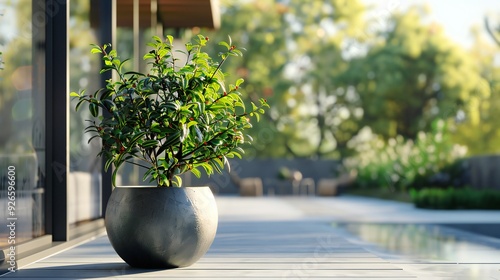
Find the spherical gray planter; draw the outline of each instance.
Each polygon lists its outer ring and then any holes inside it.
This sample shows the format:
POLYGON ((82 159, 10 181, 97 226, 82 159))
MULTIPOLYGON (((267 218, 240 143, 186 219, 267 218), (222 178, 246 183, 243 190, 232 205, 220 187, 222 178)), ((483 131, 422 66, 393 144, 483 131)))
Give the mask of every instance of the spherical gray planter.
POLYGON ((170 187, 118 187, 113 190, 106 211, 105 221, 108 237, 113 247, 120 257, 131 266, 145 268, 172 268, 190 266, 205 254, 213 242, 216 233, 218 221, 217 207, 211 190, 207 187, 184 187, 180 188, 170 187))

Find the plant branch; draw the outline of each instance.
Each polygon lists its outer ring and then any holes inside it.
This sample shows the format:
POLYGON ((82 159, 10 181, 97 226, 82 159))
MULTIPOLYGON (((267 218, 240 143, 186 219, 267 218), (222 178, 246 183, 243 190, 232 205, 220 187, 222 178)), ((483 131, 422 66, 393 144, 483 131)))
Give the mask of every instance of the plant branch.
POLYGON ((126 160, 125 162, 141 167, 149 170, 151 168, 144 165, 131 161, 126 160))
MULTIPOLYGON (((204 142, 208 142, 212 141, 218 137, 222 135, 228 131, 236 126, 236 124, 235 124, 231 126, 226 128, 225 130, 218 133, 211 138, 207 141, 204 142)), ((182 158, 183 159, 193 154, 197 151, 204 147, 204 145, 200 145, 194 149, 186 154, 182 155, 181 159, 182 158)))
POLYGON ((490 27, 489 22, 487 17, 485 17, 484 22, 485 22, 485 26, 487 31, 493 40, 500 46, 500 40, 490 27))

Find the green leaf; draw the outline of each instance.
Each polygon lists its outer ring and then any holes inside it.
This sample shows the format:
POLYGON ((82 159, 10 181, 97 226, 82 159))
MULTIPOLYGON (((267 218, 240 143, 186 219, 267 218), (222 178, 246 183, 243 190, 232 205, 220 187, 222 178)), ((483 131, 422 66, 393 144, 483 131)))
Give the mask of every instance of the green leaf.
POLYGON ((244 150, 242 150, 244 149, 240 147, 236 147, 235 146, 234 151, 237 151, 242 154, 245 154, 244 150))
POLYGON ((190 171, 198 178, 202 177, 201 176, 201 172, 195 167, 193 167, 190 171))
POLYGON ((184 141, 188 135, 189 131, 187 126, 188 125, 184 124, 182 126, 182 133, 180 137, 180 141, 181 143, 184 142, 184 141))
POLYGON ((243 78, 239 78, 236 82, 236 86, 240 86, 244 81, 244 79, 243 78))
POLYGON ((233 155, 239 158, 239 159, 243 159, 242 158, 241 154, 233 151, 234 152, 232 152, 227 155, 231 154, 229 155, 233 155))
POLYGON ((95 103, 89 103, 89 110, 91 114, 93 117, 97 117, 98 116, 99 108, 98 110, 98 105, 95 103))
POLYGON ((145 76, 144 74, 139 72, 133 71, 128 71, 123 74, 125 75, 132 75, 145 76))
POLYGON ((185 44, 186 50, 189 52, 187 53, 191 52, 191 51, 193 48, 193 44, 190 42, 188 42, 185 44))
POLYGON ((97 135, 94 135, 89 139, 87 143, 89 144, 94 138, 100 137, 100 136, 96 134, 97 135))
POLYGON ((114 161, 114 159, 112 158, 108 158, 105 164, 105 170, 106 172, 114 161))
POLYGON ((148 53, 144 55, 143 58, 145 60, 149 59, 153 59, 155 58, 155 54, 153 53, 148 53))
POLYGON ((172 44, 173 46, 173 41, 174 39, 172 35, 167 35, 167 38, 171 46, 172 44))
POLYGON ((191 121, 187 124, 187 128, 189 128, 194 125, 195 125, 199 123, 196 121, 191 121))
POLYGON ((154 147, 158 145, 158 140, 147 140, 145 141, 140 145, 145 148, 149 148, 154 147))
POLYGON ((173 180, 174 185, 178 186, 179 187, 183 186, 182 185, 182 178, 180 176, 176 175, 174 177, 174 182, 173 180))
POLYGON ((102 51, 100 47, 100 46, 93 44, 90 45, 93 46, 91 50, 92 55, 93 54, 102 53, 102 51))
POLYGON ((145 132, 141 132, 135 136, 132 140, 128 142, 129 149, 136 144, 139 140, 140 139, 147 133, 145 132))
POLYGON ((80 97, 80 94, 76 92, 71 92, 70 95, 70 97, 80 97))
POLYGON ((158 36, 157 37, 156 35, 151 38, 158 43, 162 43, 162 39, 158 36))
POLYGON ((218 43, 220 44, 218 45, 221 45, 227 48, 228 51, 231 47, 229 44, 223 41, 222 41, 218 43))
POLYGON ((212 173, 213 175, 213 170, 212 166, 208 163, 207 164, 206 162, 199 165, 203 168, 204 168, 204 169, 206 173, 206 174, 210 176, 212 173))
POLYGON ((226 167, 227 165, 228 171, 229 174, 231 171, 231 167, 229 162, 226 156, 223 156, 223 163, 226 167))
POLYGON ((205 37, 206 36, 204 36, 200 34, 198 34, 199 45, 201 46, 205 46, 207 41, 205 37))
POLYGON ((160 154, 164 151, 169 147, 174 145, 180 142, 180 131, 176 131, 176 132, 168 137, 167 138, 165 142, 158 150, 158 154, 160 154))
POLYGON ((117 168, 116 166, 112 174, 112 185, 116 187, 116 181, 117 173, 119 169, 117 165, 117 168))
POLYGON ((161 104, 160 108, 164 108, 164 107, 173 109, 173 110, 177 111, 181 108, 180 104, 172 101, 173 102, 166 102, 161 104))
POLYGON ((236 50, 232 50, 230 54, 236 56, 241 56, 239 57, 243 56, 242 52, 240 50, 234 49, 236 50))
POLYGON ((224 166, 223 162, 219 159, 217 158, 213 158, 215 159, 211 159, 210 161, 215 170, 220 174, 222 174, 222 169, 223 171, 224 166))
MULTIPOLYGON (((155 169, 153 167, 149 169, 145 172, 145 173, 142 179, 144 181, 146 181, 147 178, 151 176, 152 178, 151 174, 154 173, 155 169)), ((152 180, 154 180, 153 177, 152 180)))
POLYGON ((200 130, 198 126, 196 125, 194 126, 196 135, 199 142, 202 142, 203 140, 203 135, 200 130))
POLYGON ((165 49, 162 49, 158 51, 158 56, 161 58, 165 57, 169 52, 169 51, 165 49))

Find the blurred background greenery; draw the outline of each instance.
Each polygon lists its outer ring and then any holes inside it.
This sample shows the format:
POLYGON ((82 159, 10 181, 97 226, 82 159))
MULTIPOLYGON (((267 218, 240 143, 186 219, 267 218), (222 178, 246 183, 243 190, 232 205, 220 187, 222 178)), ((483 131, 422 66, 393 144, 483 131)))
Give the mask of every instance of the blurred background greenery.
MULTIPOLYGON (((345 158, 357 154, 356 145, 348 143, 355 141, 370 141, 359 137, 379 138, 385 143, 398 137, 408 140, 417 141, 419 133, 433 133, 433 123, 440 120, 447 128, 438 132, 443 140, 466 147, 468 156, 500 152, 499 135, 496 124, 500 110, 500 75, 499 46, 494 44, 484 25, 471 27, 472 47, 466 48, 450 39, 441 25, 426 19, 431 12, 428 6, 415 6, 408 9, 393 9, 383 17, 369 14, 380 7, 369 6, 363 1, 281 1, 255 0, 251 1, 222 1, 222 28, 207 34, 217 42, 229 35, 237 42, 247 48, 244 59, 225 66, 225 70, 235 76, 246 77, 245 88, 249 99, 265 96, 273 105, 266 121, 257 125, 253 135, 270 134, 265 137, 257 137, 257 156, 274 157, 345 158), (370 130, 370 135, 360 132, 370 130)), ((490 24, 494 36, 498 36, 499 21, 491 17, 490 24)))
POLYGON ((432 18, 432 4, 426 5, 426 1, 414 1, 417 5, 403 5, 398 1, 379 1, 379 6, 373 1, 309 1, 291 0, 285 1, 251 0, 247 1, 222 1, 222 22, 220 30, 204 32, 215 41, 223 40, 227 35, 247 49, 244 59, 225 66, 225 70, 235 77, 242 76, 246 79, 244 86, 249 100, 265 96, 272 105, 266 119, 254 126, 253 135, 256 142, 252 150, 255 157, 337 159, 343 163, 344 171, 357 173, 355 185, 359 189, 374 189, 379 193, 404 193, 409 200, 408 190, 428 188, 465 188, 469 182, 466 157, 496 154, 500 151, 500 131, 497 126, 500 115, 500 6, 490 1, 489 15, 471 19, 478 11, 467 12, 459 3, 449 3, 448 14, 469 14, 468 20, 478 23, 462 31, 462 36, 470 38, 467 45, 450 38, 445 27, 432 18))
MULTIPOLYGON (((343 169, 338 171, 357 175, 355 185, 360 189, 408 193, 409 189, 463 187, 467 185, 467 158, 483 155, 494 155, 500 152, 500 131, 497 126, 500 115, 500 5, 492 1, 478 1, 477 5, 487 6, 490 13, 478 16, 478 10, 466 11, 460 1, 448 2, 446 13, 458 21, 477 23, 460 31, 468 40, 468 44, 452 39, 446 29, 433 14, 433 5, 445 5, 425 1, 297 0, 220 0, 221 26, 218 30, 189 29, 164 31, 185 40, 201 32, 215 42, 226 40, 229 34, 237 45, 246 49, 243 59, 230 60, 223 68, 229 75, 229 80, 243 77, 247 102, 265 97, 271 106, 264 119, 254 125, 251 134, 255 141, 253 146, 247 148, 246 158, 329 159, 342 161, 343 169)), ((89 25, 90 0, 71 0, 71 90, 94 89, 99 61, 89 53, 89 44, 97 40, 89 25)), ((94 156, 99 147, 89 147, 82 133, 87 116, 71 113, 72 170, 95 169, 94 156)), ((14 55, 29 46, 22 42, 10 42, 3 52, 4 76, 8 77, 22 65, 29 64, 30 57, 14 55)), ((117 48, 123 59, 133 55, 132 30, 119 27, 117 48)), ((0 110, 5 125, 0 133, 0 146, 9 147, 8 139, 24 139, 20 131, 13 137, 10 118, 16 117, 7 110, 0 110)), ((4 93, 0 95, 0 107, 12 106, 15 99, 7 84, 0 84, 4 93)), ((24 12, 29 12, 21 0, 17 2, 17 25, 21 26, 24 12)), ((9 40, 9 34, 5 31, 0 37, 0 45, 9 40)), ((151 35, 151 30, 143 30, 142 37, 146 42, 151 35)), ((215 54, 219 50, 214 47, 205 51, 215 54)))

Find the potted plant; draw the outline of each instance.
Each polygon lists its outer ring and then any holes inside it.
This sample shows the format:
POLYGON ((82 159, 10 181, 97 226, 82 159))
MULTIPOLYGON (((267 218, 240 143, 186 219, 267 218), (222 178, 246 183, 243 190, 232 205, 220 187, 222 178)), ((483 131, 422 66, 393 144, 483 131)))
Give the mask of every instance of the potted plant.
POLYGON ((221 67, 230 56, 242 56, 241 51, 229 41, 219 43, 224 49, 217 60, 212 59, 203 49, 210 39, 199 34, 193 41, 185 44, 186 51, 174 51, 172 35, 165 39, 155 36, 148 45, 152 49, 143 56, 151 68, 147 73, 126 72, 123 67, 126 60, 121 60, 115 50, 111 49, 109 44, 102 46, 94 45, 91 52, 102 55, 104 66, 100 72, 115 71, 118 80, 108 79, 106 86, 91 94, 71 92, 71 96, 79 99, 76 110, 86 103, 91 115, 95 118, 85 130, 93 134, 89 141, 96 138, 102 140, 102 148, 99 155, 106 158, 105 168, 115 167, 112 173, 114 186, 118 170, 127 162, 147 169, 143 179, 156 183, 157 187, 115 187, 109 200, 105 217, 106 228, 111 244, 120 256, 131 266, 142 267, 179 267, 191 265, 206 253, 214 238, 217 226, 217 210, 213 195, 208 187, 195 187, 183 186, 180 174, 190 171, 199 178, 202 169, 209 175, 221 171, 225 166, 229 167, 228 158, 239 157, 244 152, 240 145, 253 139, 243 132, 251 126, 249 117, 258 117, 268 105, 263 98, 258 105, 251 103, 251 110, 247 110, 238 90, 244 79, 239 79, 233 84, 225 84, 226 74, 221 67), (185 56, 187 61, 180 65, 178 56, 185 56))

